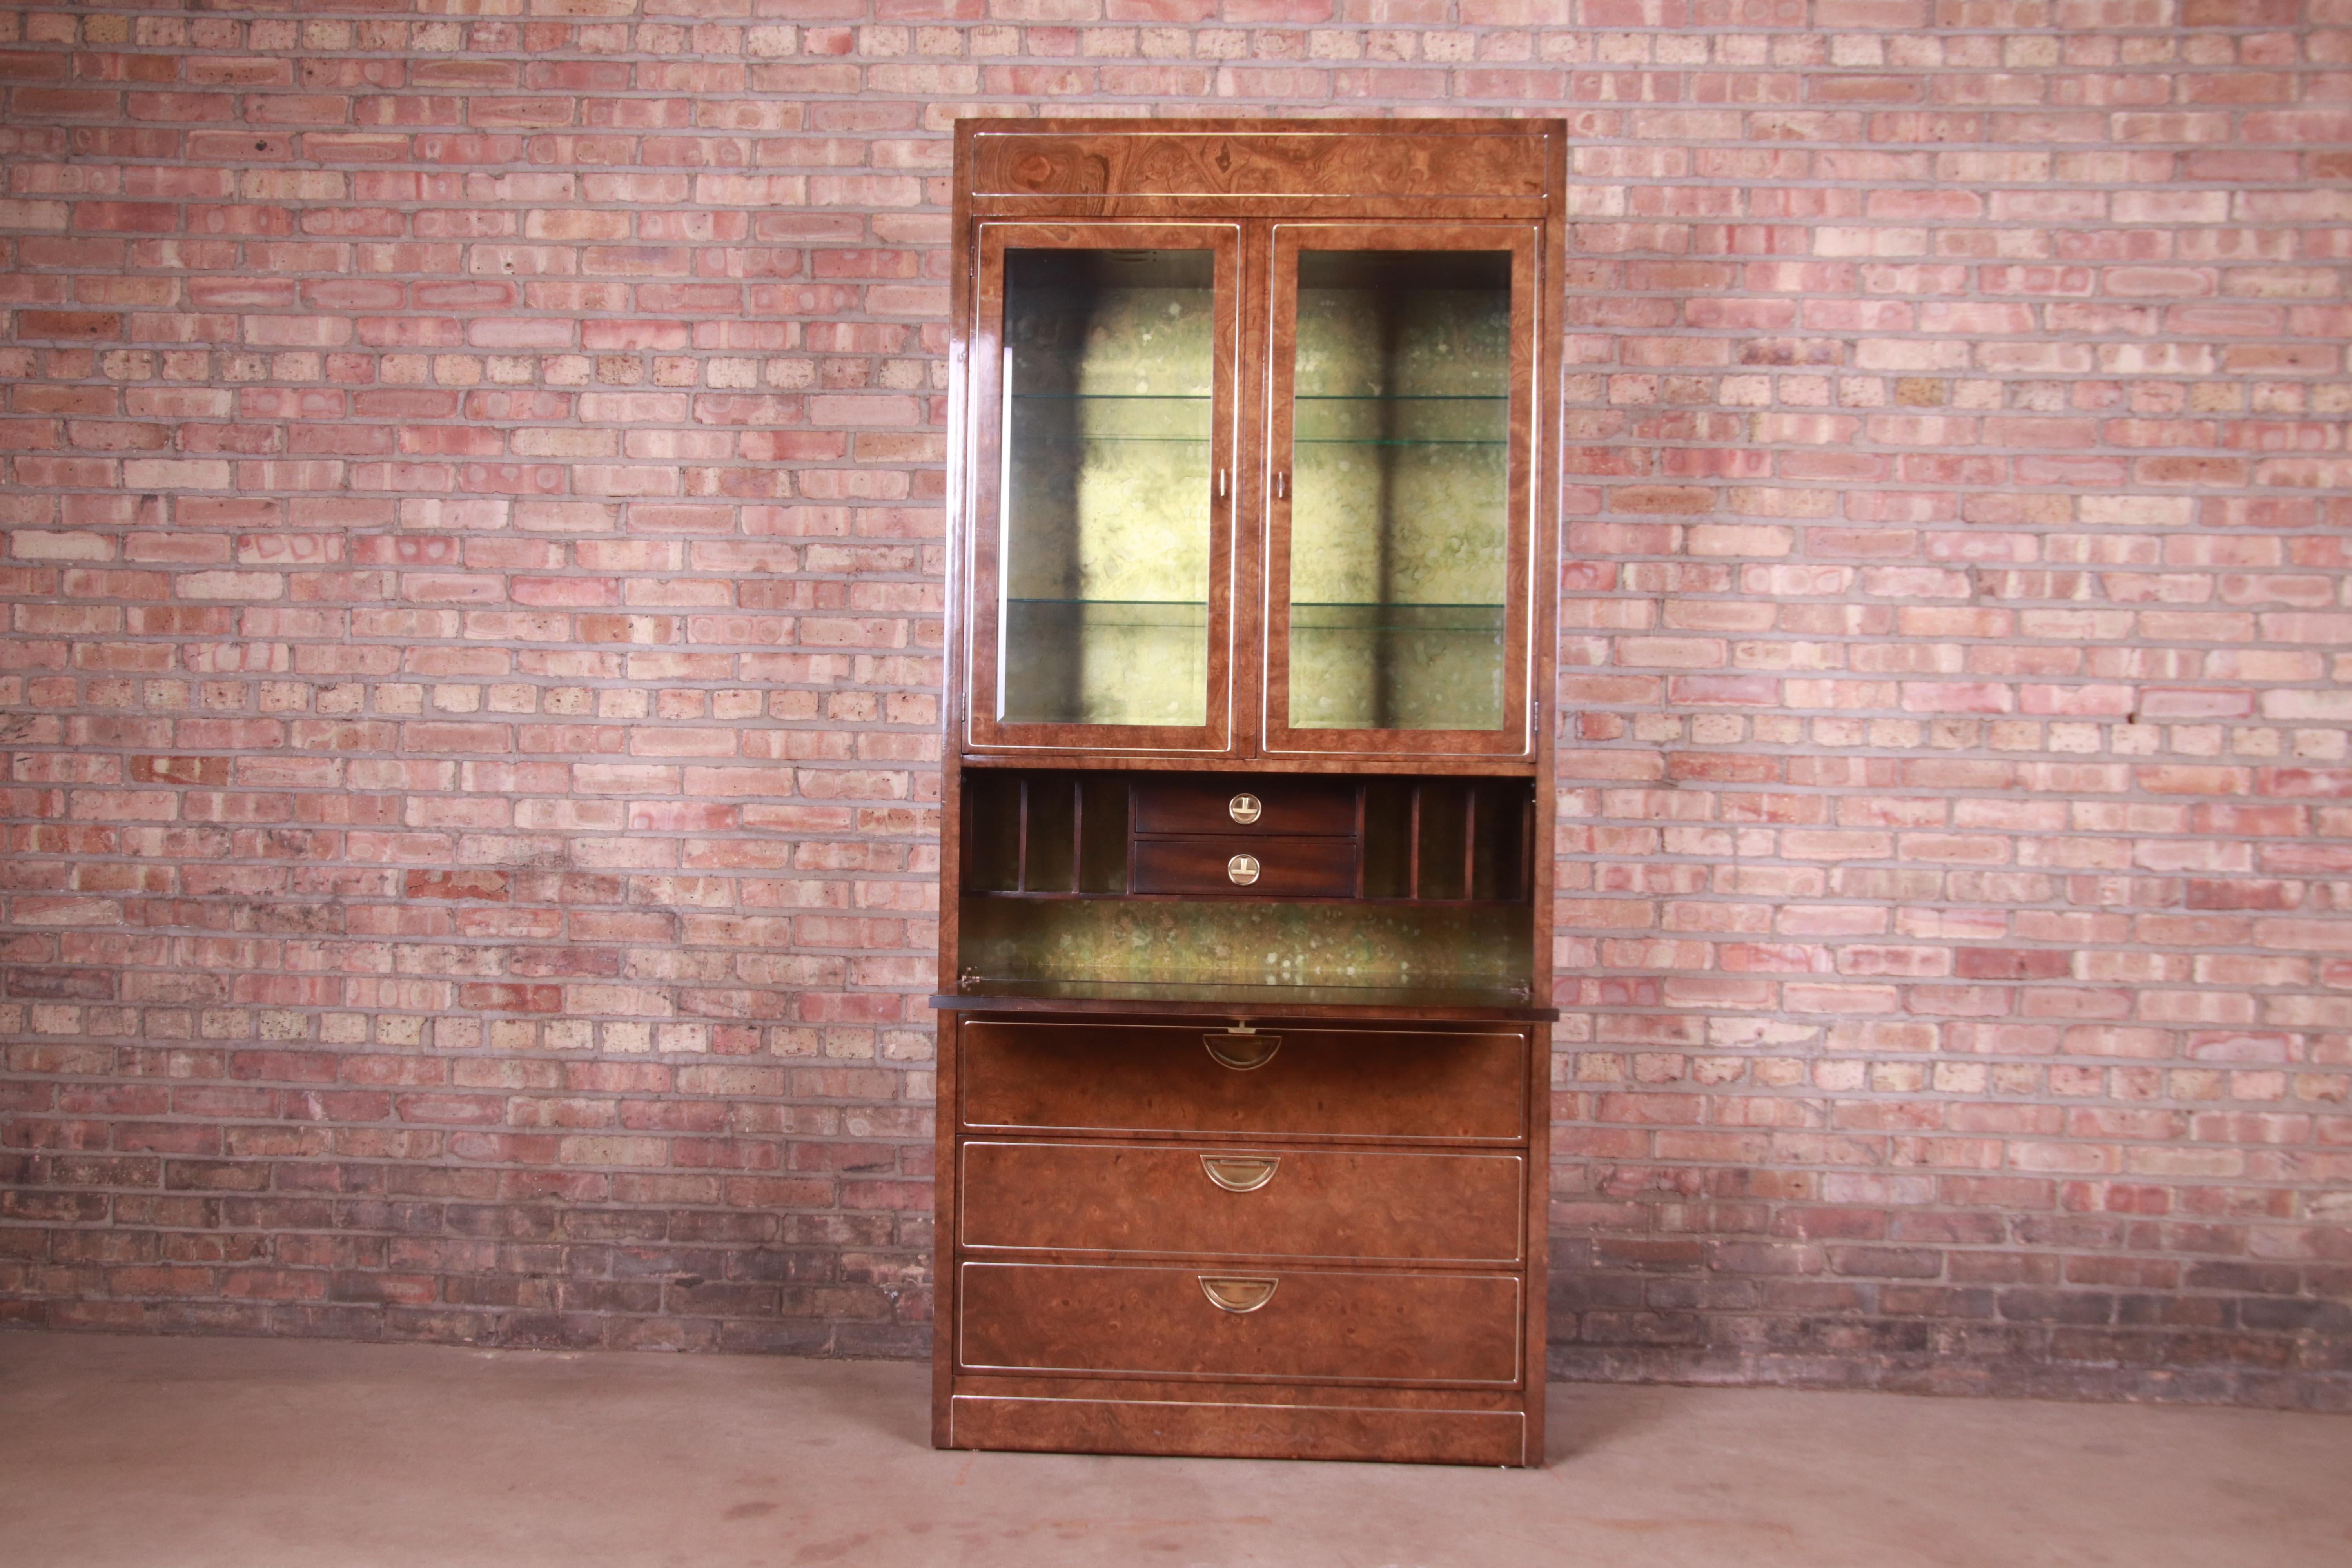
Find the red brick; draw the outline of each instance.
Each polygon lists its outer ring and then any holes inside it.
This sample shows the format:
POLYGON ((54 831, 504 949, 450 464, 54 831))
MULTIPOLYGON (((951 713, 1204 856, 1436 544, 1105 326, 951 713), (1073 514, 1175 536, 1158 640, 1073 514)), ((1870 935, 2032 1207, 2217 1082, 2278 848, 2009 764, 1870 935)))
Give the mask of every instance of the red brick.
MULTIPOLYGON (((779 1285, 731 1282, 774 1238, 821 1270, 924 1270, 944 434, 945 116, 960 107, 1402 110, 1570 111, 1580 184, 1570 269, 1560 793, 1557 1227, 1601 1275, 1551 1326, 1570 1369, 1722 1373, 1703 1359, 1612 1362, 1627 1340, 1806 1343, 1811 1370, 1756 1352, 1744 1375, 1879 1377, 1872 1333, 1895 1317, 2015 1324, 2010 1349, 1958 1358, 2000 1385, 2047 1343, 2090 1354, 2233 1292, 2292 1300, 2324 1288, 2308 1204, 2352 1174, 2337 994, 2352 980, 2352 779, 2341 685, 2346 310, 2343 111, 2261 43, 2300 25, 2288 0, 2062 2, 1538 0, 796 0, 698 20, 683 50, 562 18, 493 24, 476 52, 190 47, 122 53, 0 48, 13 113, 71 154, 17 159, 5 395, 9 847, 0 1201, 57 1204, 55 1263, 103 1268, 39 1300, 0 1273, 0 1311, 131 1327, 148 1301, 237 1324, 331 1299, 352 1331, 517 1340, 573 1278, 572 1334, 624 1344, 723 1312, 782 1313, 779 1285), (1919 63, 2053 25, 2183 68, 1919 63), (1709 52, 1702 68, 1566 60, 1573 26, 1709 52), (908 58, 892 28, 993 21, 1012 52, 908 58), (589 1279, 615 1239, 714 1279, 706 1288, 589 1279), (1665 1314, 1613 1283, 1687 1270, 1719 1301, 1665 1314), (83 1218, 108 1207, 163 1237, 135 1258, 83 1218), (1396 58, 1303 53, 1322 23, 1396 58), (1091 22, 1152 42, 1140 58, 1093 53, 1091 22), (761 58, 746 28, 782 25, 800 54, 761 58), (1771 37, 1769 63, 1714 48, 1743 30, 1771 37), (1856 1330, 1824 1352, 1819 1313, 1856 1330)), ((799 1306, 853 1335, 881 1307, 848 1291, 799 1306)), ((2288 1326, 2182 1358, 2279 1355, 2288 1326)))

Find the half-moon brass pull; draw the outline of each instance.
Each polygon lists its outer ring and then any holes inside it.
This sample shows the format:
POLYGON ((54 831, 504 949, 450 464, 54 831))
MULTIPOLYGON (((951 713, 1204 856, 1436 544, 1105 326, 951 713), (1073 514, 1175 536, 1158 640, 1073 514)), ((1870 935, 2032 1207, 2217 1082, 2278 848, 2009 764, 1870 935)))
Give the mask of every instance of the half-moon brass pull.
POLYGON ((1268 1184, 1276 1173, 1280 1161, 1276 1156, 1231 1156, 1202 1153, 1199 1158, 1204 1172, 1214 1184, 1226 1191, 1238 1194, 1254 1192, 1268 1184))
POLYGON ((1265 1306, 1274 1298, 1279 1280, 1269 1278, 1216 1277, 1202 1276, 1198 1280, 1207 1300, 1222 1310, 1237 1314, 1252 1313, 1265 1306))
POLYGON ((1254 824, 1263 815, 1263 802, 1252 793, 1244 792, 1234 795, 1229 802, 1229 816, 1235 824, 1245 825, 1254 824))
POLYGON ((1247 854, 1236 854, 1230 858, 1227 868, 1229 879, 1236 885, 1250 886, 1259 879, 1262 866, 1256 858, 1247 854))
POLYGON ((1212 1035, 1203 1036, 1205 1048, 1213 1059, 1223 1066, 1237 1071, 1252 1070, 1263 1067, 1275 1057, 1281 1044, 1281 1037, 1252 1034, 1212 1035))

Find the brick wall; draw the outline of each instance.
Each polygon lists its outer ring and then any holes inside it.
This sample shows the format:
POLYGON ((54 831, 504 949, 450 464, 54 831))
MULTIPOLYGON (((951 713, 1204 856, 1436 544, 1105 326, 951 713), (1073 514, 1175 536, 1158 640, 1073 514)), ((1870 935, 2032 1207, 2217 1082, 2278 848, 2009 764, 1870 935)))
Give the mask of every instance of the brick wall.
POLYGON ((59 1325, 901 1354, 925 1344, 939 632, 946 126, 964 111, 1565 113, 1576 140, 1561 705, 1557 1371, 2348 1405, 2352 1400, 2352 697, 2348 697, 2352 0, 520 0, 186 11, 114 5, 0 10, 0 308, 5 858, 0 898, 0 1318, 59 1325))

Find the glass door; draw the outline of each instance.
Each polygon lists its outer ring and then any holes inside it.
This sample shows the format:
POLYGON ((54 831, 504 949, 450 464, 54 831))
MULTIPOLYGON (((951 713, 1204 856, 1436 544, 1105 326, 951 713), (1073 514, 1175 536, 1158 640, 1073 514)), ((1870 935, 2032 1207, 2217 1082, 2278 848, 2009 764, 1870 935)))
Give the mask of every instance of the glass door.
POLYGON ((1490 225, 1371 226, 1283 224, 1274 227, 1266 489, 1266 752, 1525 756, 1530 748, 1528 706, 1537 228, 1490 225))
POLYGON ((1238 226, 1209 224, 982 225, 971 374, 971 596, 967 618, 970 741, 981 747, 1223 753, 1232 746, 1232 589, 1238 226))

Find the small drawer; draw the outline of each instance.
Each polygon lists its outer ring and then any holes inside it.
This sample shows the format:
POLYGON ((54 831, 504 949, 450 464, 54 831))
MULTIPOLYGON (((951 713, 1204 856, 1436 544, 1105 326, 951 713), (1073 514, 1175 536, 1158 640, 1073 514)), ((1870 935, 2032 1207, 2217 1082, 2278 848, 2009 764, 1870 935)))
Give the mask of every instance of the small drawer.
POLYGON ((976 1129, 1520 1143, 1527 1136, 1528 1039, 1523 1033, 1272 1027, 1249 1036, 1182 1026, 1087 1024, 975 1019, 961 1024, 960 1075, 963 1124, 976 1129))
POLYGON ((1347 839, 1270 837, 1255 838, 1231 836, 1133 839, 1131 848, 1129 889, 1133 892, 1212 897, 1352 897, 1356 889, 1359 846, 1347 839))
POLYGON ((966 1262, 959 1267, 956 1313, 958 1362, 967 1371, 1108 1373, 1282 1380, 1516 1385, 1521 1377, 1521 1282, 1517 1275, 1119 1267, 966 1262))
POLYGON ((1244 775, 1211 777, 1142 776, 1130 784, 1133 830, 1139 834, 1183 834, 1353 836, 1357 831, 1357 786, 1351 783, 1306 778, 1253 779, 1244 775))
POLYGON ((1517 1264, 1525 1210, 1524 1160, 1519 1154, 1190 1147, 1142 1144, 974 1142, 963 1145, 959 1186, 960 1243, 968 1249, 1019 1249, 1504 1265, 1517 1264))

